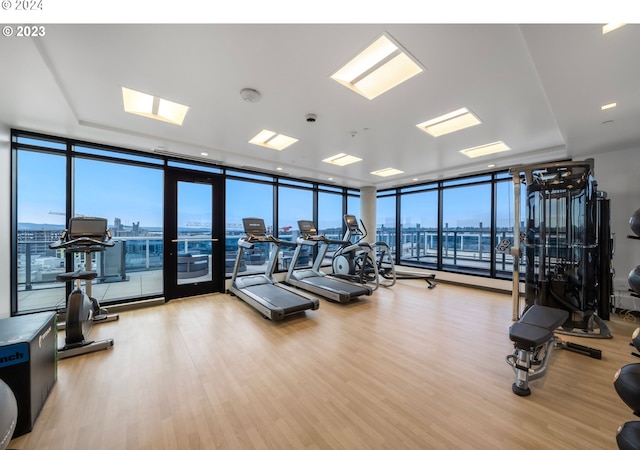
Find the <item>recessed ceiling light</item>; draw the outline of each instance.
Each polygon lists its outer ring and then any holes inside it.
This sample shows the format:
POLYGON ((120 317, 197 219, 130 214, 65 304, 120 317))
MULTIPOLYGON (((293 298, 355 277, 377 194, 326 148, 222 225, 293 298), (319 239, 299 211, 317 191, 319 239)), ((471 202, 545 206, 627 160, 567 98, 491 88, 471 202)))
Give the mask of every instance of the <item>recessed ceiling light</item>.
POLYGON ((404 171, 398 169, 390 168, 386 168, 384 169, 379 170, 371 172, 370 171, 371 174, 383 177, 385 177, 404 173, 404 171))
POLYGON ((340 166, 348 165, 362 160, 361 158, 350 155, 343 153, 338 154, 324 159, 321 161, 328 163, 340 166))
POLYGON ((473 158, 487 155, 491 154, 511 150, 503 141, 499 141, 493 143, 466 149, 459 151, 469 158, 473 158))
POLYGON ((420 179, 418 178, 413 178, 412 181, 417 181, 420 179))
POLYGON ((420 73, 425 69, 387 33, 383 33, 380 37, 331 76, 331 78, 368 99, 371 100, 403 82, 420 73))
POLYGON ((298 141, 298 139, 294 138, 268 130, 263 130, 248 142, 250 143, 262 146, 279 151, 284 149, 298 141))
POLYGON ((208 156, 208 153, 206 152, 201 152, 201 156, 208 156))
POLYGON ((329 177, 328 180, 328 181, 332 181, 335 179, 333 177, 329 177))
POLYGON ((122 87, 122 92, 125 111, 131 113, 154 119, 172 123, 178 125, 182 125, 189 107, 157 97, 127 88, 122 87))
POLYGON ((626 23, 609 23, 602 26, 602 33, 603 35, 618 29, 626 25, 626 23))
POLYGON ((277 171, 281 171, 284 169, 281 167, 277 167, 276 169, 277 171))
POLYGON ((613 108, 617 106, 617 103, 615 102, 614 102, 601 106, 601 110, 605 110, 613 108))
POLYGON ((492 168, 496 166, 495 164, 490 164, 486 167, 491 168, 492 168))
POLYGON ((416 125, 419 128, 433 136, 436 137, 460 130, 482 123, 474 114, 465 107, 464 107, 454 111, 416 125))

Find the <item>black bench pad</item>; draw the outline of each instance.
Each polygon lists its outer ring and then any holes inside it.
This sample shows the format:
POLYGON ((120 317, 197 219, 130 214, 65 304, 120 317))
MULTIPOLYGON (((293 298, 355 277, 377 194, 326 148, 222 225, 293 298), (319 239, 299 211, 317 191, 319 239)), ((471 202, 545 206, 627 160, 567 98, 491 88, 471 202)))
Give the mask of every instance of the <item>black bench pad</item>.
POLYGON ((519 322, 537 326, 546 329, 554 330, 564 323, 568 319, 569 313, 565 310, 539 305, 533 305, 524 313, 519 322))
POLYGON ((543 344, 551 339, 553 335, 553 330, 547 330, 547 329, 524 323, 517 322, 512 325, 509 330, 510 334, 510 339, 515 342, 518 347, 529 348, 535 348, 543 344))
POLYGON ((554 330, 564 323, 567 319, 569 315, 567 311, 539 305, 532 305, 525 313, 518 322, 514 323, 509 329, 510 339, 515 343, 517 347, 526 348, 536 348, 548 341, 553 337, 554 330))

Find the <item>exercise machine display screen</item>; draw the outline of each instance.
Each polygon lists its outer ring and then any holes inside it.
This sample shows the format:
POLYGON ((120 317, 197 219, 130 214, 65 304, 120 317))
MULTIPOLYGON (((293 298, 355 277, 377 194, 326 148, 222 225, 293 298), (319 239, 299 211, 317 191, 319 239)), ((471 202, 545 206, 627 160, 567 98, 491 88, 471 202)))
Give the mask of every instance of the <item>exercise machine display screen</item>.
POLYGON ((266 227, 263 218, 243 218, 243 224, 244 230, 247 235, 262 236, 266 235, 266 227))
POLYGON ((298 223, 299 230, 301 234, 306 235, 312 235, 317 234, 317 231, 315 226, 313 222, 308 220, 299 220, 298 223))
POLYGON ((86 238, 90 238, 103 239, 107 229, 107 223, 106 219, 102 218, 76 217, 70 219, 68 229, 69 239, 86 238))
POLYGON ((345 223, 348 229, 353 230, 354 230, 358 228, 357 220, 355 216, 353 215, 345 215, 344 217, 345 223))

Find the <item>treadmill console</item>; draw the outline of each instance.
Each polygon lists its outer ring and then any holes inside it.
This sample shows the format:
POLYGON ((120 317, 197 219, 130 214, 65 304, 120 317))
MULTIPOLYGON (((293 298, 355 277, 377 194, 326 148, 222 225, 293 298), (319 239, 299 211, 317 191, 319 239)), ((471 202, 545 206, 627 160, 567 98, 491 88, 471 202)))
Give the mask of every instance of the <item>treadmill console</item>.
POLYGON ((266 228, 263 218, 243 218, 243 222, 244 232, 249 236, 262 237, 266 235, 266 228))
POLYGON ((299 230, 301 235, 304 236, 312 236, 317 234, 317 230, 313 222, 314 221, 306 220, 299 220, 298 223, 299 230))

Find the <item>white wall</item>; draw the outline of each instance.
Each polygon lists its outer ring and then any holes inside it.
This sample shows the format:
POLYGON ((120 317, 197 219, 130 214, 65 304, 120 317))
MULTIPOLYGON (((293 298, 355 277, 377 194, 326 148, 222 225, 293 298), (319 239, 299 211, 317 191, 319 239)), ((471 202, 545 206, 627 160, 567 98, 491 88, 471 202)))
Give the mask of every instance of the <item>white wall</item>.
MULTIPOLYGON (((595 178, 598 183, 598 189, 606 192, 611 204, 611 231, 615 234, 614 267, 616 274, 614 281, 614 287, 618 295, 623 294, 628 290, 627 277, 632 268, 640 264, 640 241, 629 239, 625 236, 632 234, 629 225, 629 218, 634 211, 640 208, 640 148, 633 148, 625 150, 594 155, 594 172, 595 178)), ((632 309, 640 309, 640 302, 636 302, 638 307, 632 309)))
POLYGON ((4 124, 0 124, 0 287, 0 318, 10 317, 10 264, 11 250, 10 213, 11 209, 10 196, 11 185, 10 144, 10 128, 4 124))

